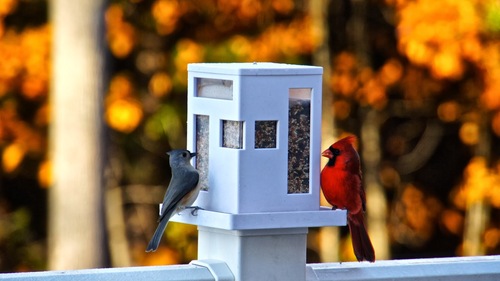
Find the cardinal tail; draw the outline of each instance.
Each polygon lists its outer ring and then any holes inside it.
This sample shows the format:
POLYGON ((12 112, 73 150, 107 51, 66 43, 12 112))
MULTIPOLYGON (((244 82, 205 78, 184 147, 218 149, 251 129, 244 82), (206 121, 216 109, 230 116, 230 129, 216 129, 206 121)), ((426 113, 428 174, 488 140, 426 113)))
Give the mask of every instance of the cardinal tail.
POLYGON ((363 212, 358 212, 360 213, 354 215, 348 214, 348 223, 351 235, 352 243, 355 255, 358 261, 362 261, 365 260, 371 262, 375 262, 375 255, 373 246, 369 237, 365 226, 363 212))

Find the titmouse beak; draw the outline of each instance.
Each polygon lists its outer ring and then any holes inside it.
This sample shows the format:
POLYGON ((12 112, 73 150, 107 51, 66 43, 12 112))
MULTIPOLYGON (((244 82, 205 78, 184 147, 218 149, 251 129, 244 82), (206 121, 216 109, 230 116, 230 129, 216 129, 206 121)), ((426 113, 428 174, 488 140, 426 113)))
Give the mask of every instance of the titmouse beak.
POLYGON ((197 156, 197 153, 195 152, 191 152, 190 155, 191 158, 197 156))

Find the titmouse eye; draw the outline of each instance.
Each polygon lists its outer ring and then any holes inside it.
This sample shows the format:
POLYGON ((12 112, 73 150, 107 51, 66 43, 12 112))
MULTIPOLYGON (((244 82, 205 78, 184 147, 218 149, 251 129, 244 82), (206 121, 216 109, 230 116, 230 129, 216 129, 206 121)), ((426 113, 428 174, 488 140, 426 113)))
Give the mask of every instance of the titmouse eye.
POLYGON ((182 155, 183 158, 186 158, 187 157, 187 153, 185 152, 183 152, 182 155))

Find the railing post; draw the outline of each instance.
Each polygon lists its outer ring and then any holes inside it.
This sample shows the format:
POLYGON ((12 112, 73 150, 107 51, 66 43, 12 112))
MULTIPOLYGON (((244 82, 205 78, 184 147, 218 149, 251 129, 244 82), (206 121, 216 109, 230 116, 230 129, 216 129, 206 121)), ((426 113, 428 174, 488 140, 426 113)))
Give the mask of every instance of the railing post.
POLYGON ((216 258, 221 260, 225 260, 228 265, 233 271, 237 280, 304 280, 306 259, 305 253, 307 228, 294 228, 274 229, 252 230, 224 230, 206 227, 199 227, 199 243, 198 258, 216 258))
POLYGON ((193 217, 188 210, 172 218, 176 221, 198 225, 199 235, 198 259, 220 259, 228 265, 237 280, 289 280, 304 281, 306 277, 306 240, 308 227, 332 225, 346 225, 346 212, 327 210, 319 207, 319 191, 322 67, 268 63, 235 63, 188 65, 188 149, 197 152, 195 167, 200 171, 200 182, 203 188, 195 204, 203 208, 193 217))

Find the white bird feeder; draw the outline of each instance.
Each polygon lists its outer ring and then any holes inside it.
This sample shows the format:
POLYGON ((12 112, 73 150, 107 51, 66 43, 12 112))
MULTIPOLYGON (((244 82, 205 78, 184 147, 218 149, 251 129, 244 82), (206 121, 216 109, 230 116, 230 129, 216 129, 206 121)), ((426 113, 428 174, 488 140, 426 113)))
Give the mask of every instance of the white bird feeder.
POLYGON ((346 225, 346 212, 320 208, 320 184, 322 67, 269 63, 203 63, 188 65, 188 118, 187 149, 198 153, 193 163, 200 173, 201 191, 194 205, 203 208, 193 217, 188 210, 171 218, 175 221, 198 225, 199 232, 198 259, 219 259, 226 262, 238 280, 305 280, 307 227, 346 225))

